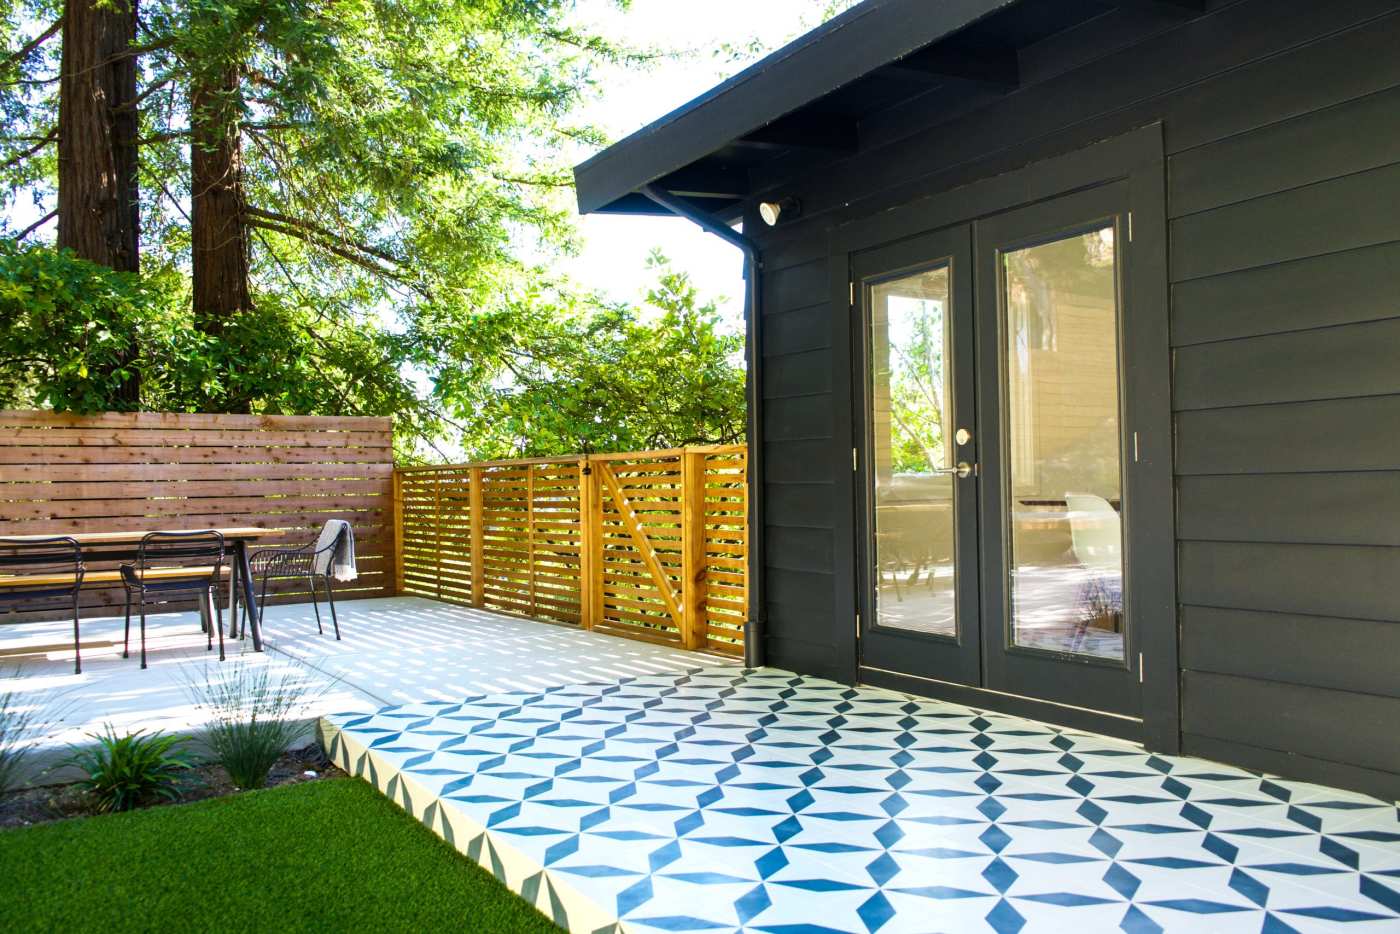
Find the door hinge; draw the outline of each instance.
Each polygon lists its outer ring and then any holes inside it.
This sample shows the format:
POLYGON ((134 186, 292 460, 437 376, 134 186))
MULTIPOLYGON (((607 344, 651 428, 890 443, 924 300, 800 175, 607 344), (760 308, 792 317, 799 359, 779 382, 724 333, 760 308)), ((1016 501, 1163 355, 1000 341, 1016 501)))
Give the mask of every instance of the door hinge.
POLYGON ((1140 684, 1144 683, 1144 673, 1145 669, 1144 660, 1144 654, 1140 652, 1139 655, 1139 682, 1140 684))
POLYGON ((855 302, 854 281, 848 283, 849 287, 849 303, 851 308, 855 309, 855 302))
POLYGON ((1128 236, 1128 240, 1131 244, 1134 234, 1133 221, 1133 212, 1129 211, 1127 216, 1128 236))
POLYGON ((852 452, 852 464, 853 472, 858 472, 858 448, 853 447, 852 452))
POLYGON ((1135 463, 1140 462, 1140 458, 1139 435, 1137 431, 1133 431, 1133 459, 1135 463))
POLYGON ((861 637, 861 618, 858 612, 855 615, 855 636, 857 640, 861 637))

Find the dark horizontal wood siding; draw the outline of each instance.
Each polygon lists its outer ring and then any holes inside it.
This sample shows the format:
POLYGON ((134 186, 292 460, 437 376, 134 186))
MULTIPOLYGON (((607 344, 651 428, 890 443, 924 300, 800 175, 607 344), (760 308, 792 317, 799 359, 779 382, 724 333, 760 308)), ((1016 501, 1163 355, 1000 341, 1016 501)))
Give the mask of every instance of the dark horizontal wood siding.
POLYGON ((853 598, 838 585, 855 556, 850 527, 849 361, 838 344, 849 310, 832 296, 833 269, 821 250, 835 226, 1160 120, 1167 151, 1178 530, 1183 744, 1187 752, 1400 797, 1400 500, 1400 111, 1400 10, 1392 0, 1209 2, 1207 14, 1089 56, 1080 37, 1060 35, 1022 53, 1024 87, 998 100, 953 110, 932 99, 874 119, 868 136, 881 144, 829 165, 797 164, 770 173, 762 196, 795 195, 804 217, 770 232, 750 216, 746 228, 767 239, 763 321, 769 658, 772 664, 849 678, 851 659, 840 658, 853 598))
POLYGON ((843 423, 838 431, 833 403, 836 373, 831 365, 833 347, 830 308, 830 266, 824 238, 806 238, 771 247, 765 254, 763 276, 762 361, 764 477, 766 644, 771 664, 830 677, 842 676, 834 639, 836 607, 853 599, 849 593, 841 594, 836 575, 838 497, 832 461, 841 436, 850 430, 843 423))
MULTIPOLYGON (((1318 100, 1307 110, 1180 151, 1171 157, 1169 177, 1174 364, 1173 391, 1177 438, 1180 633, 1183 671, 1183 745, 1186 750, 1400 798, 1400 538, 1400 211, 1400 86, 1318 100)), ((1394 18, 1327 41, 1337 55, 1358 54, 1372 34, 1395 33, 1394 18)))

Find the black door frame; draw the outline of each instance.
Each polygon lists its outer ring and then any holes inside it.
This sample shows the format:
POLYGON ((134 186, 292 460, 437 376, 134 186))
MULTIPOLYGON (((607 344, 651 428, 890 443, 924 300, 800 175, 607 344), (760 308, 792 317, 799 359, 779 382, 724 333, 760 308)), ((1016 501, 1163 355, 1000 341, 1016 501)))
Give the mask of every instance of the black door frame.
MULTIPOLYGON (((1180 749, 1180 710, 1170 366, 1165 167, 1161 124, 1154 125, 1010 172, 947 191, 932 190, 900 207, 834 228, 829 239, 833 307, 856 308, 850 278, 852 254, 938 229, 971 222, 1058 197, 1120 181, 1127 185, 1133 260, 1124 277, 1124 391, 1133 408, 1125 414, 1125 433, 1136 433, 1136 458, 1125 478, 1135 502, 1130 606, 1137 625, 1143 717, 1139 720, 1020 695, 860 668, 858 640, 857 495, 850 496, 850 511, 840 524, 851 531, 851 566, 841 575, 851 582, 851 625, 836 648, 846 662, 851 682, 862 681, 1139 740, 1153 749, 1171 753, 1180 749)), ((856 374, 857 328, 864 325, 852 314, 834 324, 833 369, 856 374)), ((848 413, 855 432, 866 418, 854 408, 855 392, 849 378, 835 407, 838 414, 848 413)))

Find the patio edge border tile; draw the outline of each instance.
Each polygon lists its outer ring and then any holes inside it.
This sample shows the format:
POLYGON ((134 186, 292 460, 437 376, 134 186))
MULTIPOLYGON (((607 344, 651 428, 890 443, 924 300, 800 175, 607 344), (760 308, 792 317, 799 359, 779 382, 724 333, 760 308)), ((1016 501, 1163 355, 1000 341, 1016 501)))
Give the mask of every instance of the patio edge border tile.
POLYGON ((499 835, 476 822, 468 814, 417 781, 326 716, 318 722, 318 736, 331 759, 350 776, 363 779, 464 856, 474 862, 561 927, 575 934, 588 934, 620 924, 620 919, 593 902, 549 869, 538 865, 499 835), (367 756, 371 764, 367 774, 362 764, 367 756))

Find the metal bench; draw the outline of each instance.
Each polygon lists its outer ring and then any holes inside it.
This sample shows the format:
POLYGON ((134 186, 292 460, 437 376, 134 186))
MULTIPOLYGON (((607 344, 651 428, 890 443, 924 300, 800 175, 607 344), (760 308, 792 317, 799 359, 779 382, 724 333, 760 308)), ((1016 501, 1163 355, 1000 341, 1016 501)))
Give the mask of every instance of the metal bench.
POLYGON ((81 673, 81 660, 79 646, 79 591, 86 577, 79 543, 66 535, 18 541, 0 537, 0 604, 13 604, 64 599, 71 601, 74 637, 75 673, 81 673))

